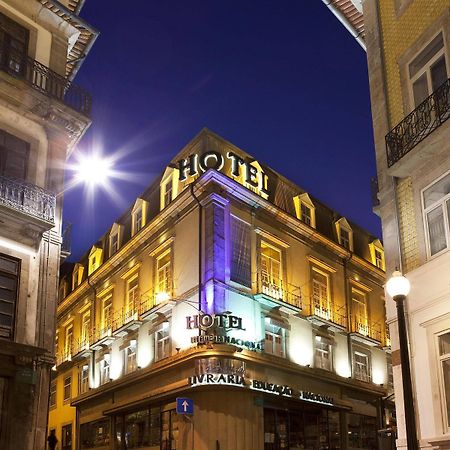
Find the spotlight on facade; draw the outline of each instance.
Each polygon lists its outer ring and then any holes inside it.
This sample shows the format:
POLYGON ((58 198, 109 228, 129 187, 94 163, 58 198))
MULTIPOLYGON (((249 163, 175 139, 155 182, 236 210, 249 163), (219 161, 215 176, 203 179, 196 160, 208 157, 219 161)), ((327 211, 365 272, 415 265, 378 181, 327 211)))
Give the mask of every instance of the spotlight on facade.
POLYGON ((92 186, 105 184, 112 173, 112 164, 110 160, 94 155, 90 155, 92 156, 80 158, 75 168, 75 177, 76 181, 92 186))
POLYGON ((166 292, 158 292, 157 294, 156 292, 155 299, 157 304, 167 301, 170 297, 168 293, 166 292))

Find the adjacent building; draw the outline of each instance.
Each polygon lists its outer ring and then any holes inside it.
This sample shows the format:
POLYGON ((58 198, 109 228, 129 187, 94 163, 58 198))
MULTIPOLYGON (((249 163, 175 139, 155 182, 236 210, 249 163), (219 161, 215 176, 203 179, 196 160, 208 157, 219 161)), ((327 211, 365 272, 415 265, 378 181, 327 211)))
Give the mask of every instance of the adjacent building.
POLYGON ((48 412, 48 398, 51 368, 54 364, 54 337, 62 232, 61 215, 64 163, 68 154, 90 124, 91 99, 88 93, 71 82, 98 33, 77 16, 84 1, 70 0, 0 0, 0 449, 40 450, 45 448, 48 412))
POLYGON ((304 449, 377 449, 377 431, 392 420, 392 407, 386 399, 392 385, 388 332, 385 326, 384 293, 384 250, 380 241, 276 172, 209 130, 204 129, 176 155, 166 169, 76 264, 66 265, 60 283, 55 350, 57 361, 50 390, 49 430, 54 429, 63 449, 257 450, 304 449))
MULTIPOLYGON (((450 120, 450 27, 450 2, 446 0, 423 1, 419 0, 370 0, 360 1, 340 0, 326 3, 355 36, 359 36, 367 50, 378 179, 378 190, 376 209, 381 218, 388 276, 398 267, 411 282, 411 291, 407 300, 411 366, 418 438, 420 448, 449 448, 450 441, 450 328, 450 120)), ((401 376, 396 315, 394 301, 387 299, 387 315, 392 337, 392 357, 398 421, 398 448, 406 448, 401 376)))

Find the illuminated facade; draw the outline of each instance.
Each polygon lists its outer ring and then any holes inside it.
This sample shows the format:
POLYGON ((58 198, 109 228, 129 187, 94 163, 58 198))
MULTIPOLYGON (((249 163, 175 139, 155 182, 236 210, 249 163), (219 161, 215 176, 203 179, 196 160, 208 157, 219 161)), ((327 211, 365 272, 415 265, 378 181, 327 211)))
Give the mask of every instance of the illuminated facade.
POLYGON ((63 190, 63 166, 68 154, 90 124, 89 116, 91 105, 90 95, 71 81, 98 33, 77 17, 82 1, 0 0, 0 449, 42 450, 46 448, 49 385, 51 368, 54 364, 53 346, 58 277, 62 239, 61 209, 63 200, 57 194, 63 190))
POLYGON ((62 443, 71 432, 73 448, 199 450, 215 448, 251 450, 376 448, 376 430, 390 417, 382 402, 390 383, 388 345, 383 298, 384 258, 382 243, 298 187, 209 130, 202 130, 173 160, 161 176, 132 205, 78 263, 66 267, 60 286, 56 351, 58 356, 51 388, 49 424, 62 443), (176 397, 185 397, 194 401, 194 416, 176 414, 176 397))
MULTIPOLYGON (((378 178, 378 192, 375 209, 381 217, 388 276, 398 267, 411 282, 411 291, 406 301, 412 377, 418 439, 420 448, 450 448, 450 351, 447 347, 450 337, 450 285, 449 280, 450 258, 450 120, 450 27, 450 4, 448 0, 425 1, 415 0, 343 1, 331 2, 354 35, 357 29, 351 26, 358 20, 360 36, 364 38, 367 51, 378 178)), ((392 337, 392 355, 398 424, 398 448, 406 449, 406 439, 396 313, 394 302, 388 298, 386 309, 392 337)))

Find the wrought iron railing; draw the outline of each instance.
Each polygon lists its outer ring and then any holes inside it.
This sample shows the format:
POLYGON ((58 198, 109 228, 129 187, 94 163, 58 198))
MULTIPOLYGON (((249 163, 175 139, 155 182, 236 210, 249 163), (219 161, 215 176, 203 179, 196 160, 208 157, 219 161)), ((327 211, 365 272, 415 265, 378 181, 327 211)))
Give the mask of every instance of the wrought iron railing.
POLYGON ((74 346, 73 351, 73 356, 75 356, 82 352, 89 350, 90 344, 90 338, 91 337, 87 336, 86 337, 78 339, 74 346))
POLYGON ((89 340, 91 344, 94 344, 103 339, 112 336, 112 320, 109 320, 104 323, 102 327, 95 328, 93 329, 89 340))
POLYGON ((270 297, 281 302, 283 302, 301 309, 302 307, 301 296, 301 292, 300 287, 295 286, 288 283, 283 283, 282 279, 276 283, 267 281, 265 275, 261 273, 258 273, 257 280, 257 294, 263 294, 268 297, 270 297))
POLYGON ((312 297, 309 304, 304 312, 305 312, 307 316, 315 316, 319 318, 338 325, 342 327, 347 327, 347 317, 342 310, 346 311, 344 307, 338 308, 326 307, 312 297))
POLYGON ((370 338, 378 342, 382 343, 382 334, 381 327, 379 323, 370 323, 362 319, 355 318, 352 322, 352 329, 351 331, 370 338))
POLYGON ((130 304, 130 305, 122 307, 115 312, 112 325, 113 332, 117 330, 128 323, 138 319, 139 317, 138 305, 130 304))
MULTIPOLYGON (((92 106, 92 102, 90 94, 82 88, 73 83, 32 58, 26 57, 13 60, 8 57, 0 59, 0 70, 6 72, 10 75, 23 80, 32 87, 46 95, 61 102, 86 116, 90 115, 92 106)), ((0 47, 0 54, 4 53, 7 54, 8 49, 0 47)))
POLYGON ((2 176, 0 176, 0 203, 16 210, 45 221, 54 224, 56 203, 56 195, 37 186, 23 181, 2 176))
POLYGON ((387 159, 388 167, 392 166, 450 117, 450 79, 448 79, 395 127, 386 136, 387 159))

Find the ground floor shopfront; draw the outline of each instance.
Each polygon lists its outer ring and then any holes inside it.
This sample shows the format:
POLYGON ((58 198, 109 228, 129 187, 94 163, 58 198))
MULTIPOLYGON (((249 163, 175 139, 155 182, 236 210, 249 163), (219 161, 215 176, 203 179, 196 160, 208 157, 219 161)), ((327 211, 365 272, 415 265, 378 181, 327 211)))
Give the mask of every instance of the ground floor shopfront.
POLYGON ((152 379, 144 379, 117 388, 94 398, 86 397, 75 402, 77 407, 76 434, 79 449, 120 450, 313 450, 377 449, 377 430, 383 427, 379 405, 379 400, 383 395, 380 389, 372 391, 344 384, 271 368, 227 361, 222 358, 220 364, 210 364, 211 359, 205 364, 205 359, 192 361, 190 368, 185 366, 178 372, 171 372, 152 379), (193 400, 195 412, 191 415, 176 414, 176 397, 186 397, 193 400), (164 388, 160 383, 165 379, 167 384, 164 388))

